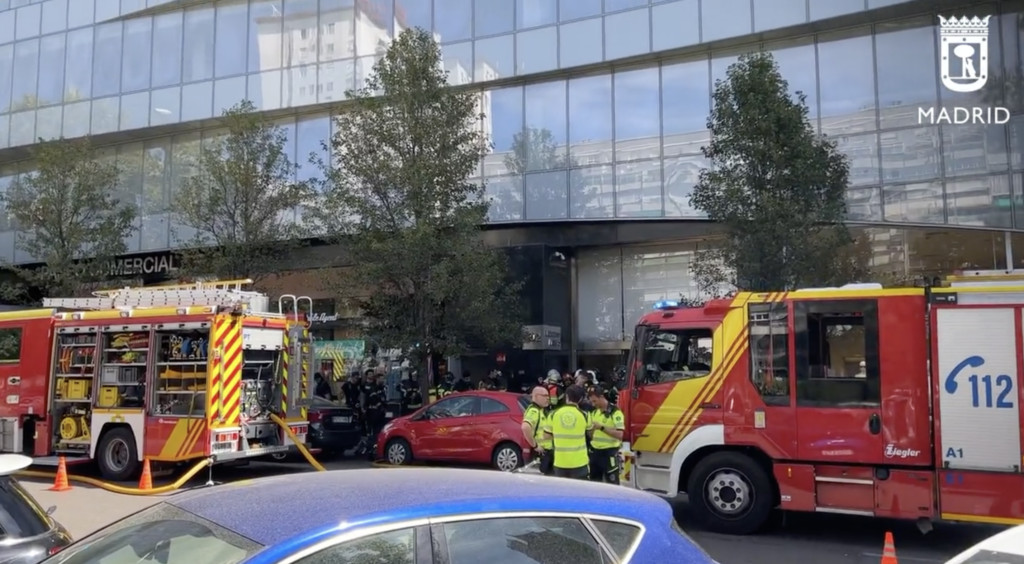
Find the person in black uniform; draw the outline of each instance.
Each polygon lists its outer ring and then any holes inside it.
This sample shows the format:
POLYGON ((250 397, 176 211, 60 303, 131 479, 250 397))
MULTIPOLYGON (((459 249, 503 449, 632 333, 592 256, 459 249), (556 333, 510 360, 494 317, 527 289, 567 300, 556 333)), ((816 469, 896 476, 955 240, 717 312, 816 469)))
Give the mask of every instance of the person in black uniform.
POLYGON ((575 377, 575 384, 583 388, 586 394, 579 404, 579 408, 586 413, 590 413, 594 410, 594 406, 590 399, 590 393, 594 388, 597 378, 595 372, 588 370, 577 370, 575 377))
POLYGON ((384 412, 386 401, 386 389, 382 382, 378 382, 371 379, 368 388, 366 409, 368 425, 368 442, 372 445, 384 424, 384 412))
POLYGON ((464 392, 472 390, 471 376, 470 372, 466 370, 462 372, 461 379, 456 382, 454 386, 454 392, 464 392))
POLYGON ((419 387, 418 379, 413 373, 410 378, 402 383, 402 403, 403 413, 410 413, 421 408, 423 404, 423 399, 419 387))
POLYGON ((450 372, 446 372, 441 383, 438 387, 438 400, 455 392, 455 376, 450 372))
POLYGON ((358 382, 358 372, 354 372, 350 376, 342 385, 341 389, 346 405, 351 408, 355 409, 358 407, 360 392, 360 386, 358 382))
POLYGON ((489 373, 485 389, 488 391, 505 391, 507 387, 501 378, 501 370, 494 370, 489 373))

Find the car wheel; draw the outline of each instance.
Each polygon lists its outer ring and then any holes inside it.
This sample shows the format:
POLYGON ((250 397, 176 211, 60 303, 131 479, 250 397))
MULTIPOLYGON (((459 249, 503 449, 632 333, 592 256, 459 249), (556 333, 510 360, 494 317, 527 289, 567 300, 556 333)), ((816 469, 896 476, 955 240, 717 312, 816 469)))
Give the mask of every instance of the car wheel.
POLYGON ((516 443, 500 443, 494 450, 492 457, 492 466, 496 469, 503 472, 513 472, 523 465, 523 457, 521 448, 516 443))
POLYGON ((274 461, 281 462, 285 461, 288 457, 288 452, 278 452, 271 454, 271 457, 274 461))
POLYGON ((100 472, 104 479, 111 481, 127 481, 136 478, 140 468, 135 438, 130 428, 124 427, 116 427, 105 432, 97 448, 96 457, 100 472))
POLYGON ((737 535, 750 534, 761 528, 769 518, 774 502, 774 489, 767 473, 755 460, 743 454, 735 452, 718 452, 710 455, 696 465, 689 479, 687 491, 692 509, 697 514, 699 522, 712 531, 737 535))
POLYGON ((386 445, 384 453, 386 461, 390 464, 397 466, 410 464, 412 461, 412 452, 409 443, 403 439, 391 439, 386 445))

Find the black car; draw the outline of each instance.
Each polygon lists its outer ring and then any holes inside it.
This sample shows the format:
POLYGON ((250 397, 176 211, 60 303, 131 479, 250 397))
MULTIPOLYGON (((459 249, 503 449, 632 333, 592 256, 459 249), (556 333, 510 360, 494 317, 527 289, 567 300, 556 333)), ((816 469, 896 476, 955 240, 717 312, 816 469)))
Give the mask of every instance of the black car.
POLYGON ((58 552, 72 543, 72 538, 66 529, 50 516, 57 507, 44 510, 29 492, 25 490, 13 475, 31 464, 31 458, 19 455, 0 455, 0 564, 35 564, 58 552))
MULTIPOLYGON (((327 454, 341 454, 356 447, 364 435, 363 425, 355 410, 343 404, 319 397, 314 397, 311 401, 311 406, 307 408, 307 419, 309 423, 309 430, 306 440, 308 445, 327 454)), ((293 453, 279 453, 271 456, 274 460, 284 460, 290 458, 293 453)))

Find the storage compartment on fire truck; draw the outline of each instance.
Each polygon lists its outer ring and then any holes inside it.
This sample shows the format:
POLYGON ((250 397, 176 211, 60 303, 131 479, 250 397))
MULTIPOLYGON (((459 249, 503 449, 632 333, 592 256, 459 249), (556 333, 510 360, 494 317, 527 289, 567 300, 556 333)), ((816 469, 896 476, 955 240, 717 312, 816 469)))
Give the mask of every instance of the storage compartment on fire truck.
POLYGON ((276 389, 281 380, 281 352, 277 350, 261 350, 245 349, 243 355, 241 410, 246 438, 251 441, 256 441, 262 446, 272 446, 277 443, 280 435, 278 426, 270 420, 270 413, 275 411, 274 401, 277 396, 276 389))
POLYGON ((86 328, 92 331, 80 333, 61 329, 57 336, 56 357, 53 393, 53 420, 58 423, 54 431, 56 448, 63 451, 88 451, 91 433, 89 425, 95 377, 95 357, 97 346, 97 335, 95 328, 86 328))
POLYGON ((157 335, 159 354, 157 358, 153 413, 180 416, 204 416, 206 412, 206 390, 208 373, 209 329, 204 322, 202 327, 170 331, 158 330, 157 335))

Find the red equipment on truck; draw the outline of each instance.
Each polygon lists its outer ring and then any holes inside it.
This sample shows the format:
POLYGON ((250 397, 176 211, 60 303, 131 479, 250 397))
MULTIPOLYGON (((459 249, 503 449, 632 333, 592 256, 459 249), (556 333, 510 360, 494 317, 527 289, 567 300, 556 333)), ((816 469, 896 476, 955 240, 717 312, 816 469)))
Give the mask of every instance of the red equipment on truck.
POLYGON ((306 325, 297 313, 284 313, 286 298, 296 306, 307 298, 283 296, 273 312, 266 294, 241 290, 248 280, 97 292, 94 298, 44 298, 44 309, 0 312, 0 451, 21 453, 35 457, 36 464, 56 464, 58 455, 66 457, 68 464, 95 459, 105 479, 126 480, 137 476, 143 460, 174 464, 210 458, 215 463, 286 452, 299 446, 290 442, 285 426, 303 443, 308 430, 305 409, 308 403, 312 354, 306 325))
POLYGON ((1021 389, 1024 372, 1024 284, 976 275, 952 278, 949 287, 888 289, 872 284, 771 293, 744 293, 691 308, 664 301, 639 321, 630 354, 627 388, 619 397, 627 419, 627 456, 631 461, 629 480, 635 487, 669 496, 686 492, 695 511, 710 528, 726 533, 747 534, 762 526, 773 508, 917 520, 924 530, 935 520, 1014 524, 1024 522, 1021 389))

